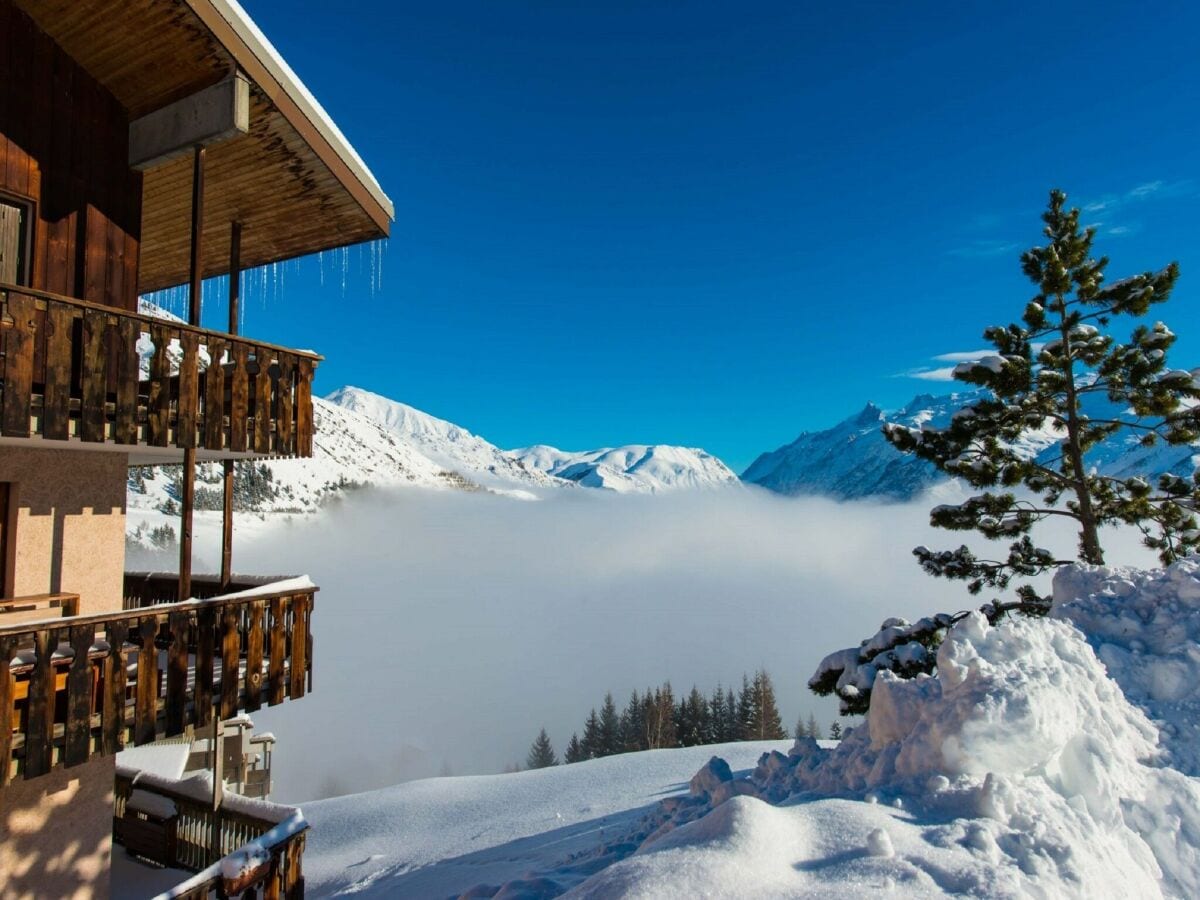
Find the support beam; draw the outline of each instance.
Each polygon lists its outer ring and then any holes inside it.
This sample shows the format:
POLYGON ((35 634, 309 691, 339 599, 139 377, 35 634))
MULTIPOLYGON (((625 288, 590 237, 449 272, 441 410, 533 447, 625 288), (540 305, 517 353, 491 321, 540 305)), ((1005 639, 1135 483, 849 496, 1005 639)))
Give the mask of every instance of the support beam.
MULTIPOLYGON (((231 580, 232 568, 232 532, 233 528, 234 464, 233 460, 226 460, 223 464, 223 504, 221 584, 223 588, 228 586, 231 580)), ((240 278, 241 222, 231 222, 229 261, 229 315, 228 332, 232 335, 238 335, 240 291, 240 278)))
POLYGON ((217 84, 201 90, 131 122, 129 126, 129 164, 134 169, 145 170, 185 155, 198 146, 207 146, 247 132, 249 128, 249 81, 240 73, 217 84))
MULTIPOLYGON (((202 266, 203 262, 202 229, 203 216, 205 149, 198 144, 194 149, 191 221, 189 324, 199 326, 201 317, 202 266)), ((193 446, 184 450, 182 479, 179 591, 179 600, 189 599, 191 592, 192 546, 196 461, 196 451, 193 446)))

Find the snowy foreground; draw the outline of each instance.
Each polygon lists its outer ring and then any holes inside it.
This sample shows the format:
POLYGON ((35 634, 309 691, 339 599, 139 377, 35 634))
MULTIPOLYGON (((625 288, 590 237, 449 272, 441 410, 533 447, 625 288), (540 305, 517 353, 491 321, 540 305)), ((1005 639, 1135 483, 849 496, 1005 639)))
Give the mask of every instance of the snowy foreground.
POLYGON ((1200 562, 1187 561, 1160 572, 1069 568, 1055 579, 1055 610, 1048 621, 1014 620, 992 627, 978 614, 952 627, 938 651, 938 675, 906 682, 880 672, 866 721, 837 746, 736 744, 634 754, 517 775, 425 780, 365 794, 306 804, 313 829, 304 863, 313 896, 353 892, 362 896, 578 897, 767 896, 857 897, 883 891, 895 897, 950 893, 1010 897, 1200 897, 1200 781, 1197 777, 1196 724, 1200 714, 1200 562))

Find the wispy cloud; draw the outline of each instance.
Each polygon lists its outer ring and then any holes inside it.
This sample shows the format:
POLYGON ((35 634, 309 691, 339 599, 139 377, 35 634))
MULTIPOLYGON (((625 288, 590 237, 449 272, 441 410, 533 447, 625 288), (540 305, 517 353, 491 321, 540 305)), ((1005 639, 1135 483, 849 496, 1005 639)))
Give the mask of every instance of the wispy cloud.
POLYGON ((993 355, 996 351, 992 348, 985 348, 985 349, 966 351, 955 351, 941 354, 931 357, 934 360, 940 362, 951 362, 956 363, 974 361, 986 356, 993 355))
POLYGON ((938 382, 950 382, 954 380, 954 366, 947 366, 947 367, 928 369, 926 368, 910 370, 901 376, 925 381, 938 382))
MULTIPOLYGON (((1141 183, 1122 193, 1108 194, 1082 204, 1082 210, 1087 214, 1114 213, 1133 204, 1155 200, 1195 197, 1200 196, 1195 183, 1192 179, 1181 179, 1173 181, 1157 179, 1141 183)), ((1116 236, 1134 233, 1140 229, 1140 225, 1133 223, 1124 223, 1109 226, 1103 230, 1104 234, 1116 236)), ((1102 221, 1089 223, 1095 227, 1100 228, 1106 224, 1102 221)))
POLYGON ((977 239, 961 246, 950 249, 948 253, 953 256, 968 258, 982 258, 993 257, 1015 252, 1019 246, 1017 242, 992 239, 977 239))

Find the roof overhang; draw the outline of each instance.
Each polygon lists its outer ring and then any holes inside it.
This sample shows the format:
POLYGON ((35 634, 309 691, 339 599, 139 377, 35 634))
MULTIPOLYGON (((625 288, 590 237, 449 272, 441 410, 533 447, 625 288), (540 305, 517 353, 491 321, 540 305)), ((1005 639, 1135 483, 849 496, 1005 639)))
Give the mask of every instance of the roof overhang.
MULTIPOLYGON (((66 0, 14 0, 43 30, 118 99, 132 121, 240 73, 250 81, 249 131, 210 146, 206 154, 203 275, 209 277, 226 272, 230 222, 242 222, 242 266, 252 267, 387 236, 394 214, 392 204, 359 155, 236 0, 101 0, 87 4, 66 0)), ((191 161, 178 157, 144 172, 139 291, 147 292, 183 283, 188 279, 190 229, 191 161)))

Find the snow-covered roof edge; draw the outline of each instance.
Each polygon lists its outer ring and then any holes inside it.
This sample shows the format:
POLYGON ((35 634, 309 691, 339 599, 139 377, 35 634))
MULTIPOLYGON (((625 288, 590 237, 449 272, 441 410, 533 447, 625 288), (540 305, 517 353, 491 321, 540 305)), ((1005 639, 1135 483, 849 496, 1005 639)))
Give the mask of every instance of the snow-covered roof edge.
MULTIPOLYGON (((316 98, 303 83, 262 31, 236 0, 204 0, 208 5, 224 20, 279 85, 301 112, 325 139, 363 186, 386 212, 389 219, 394 219, 394 206, 364 161, 316 98)), ((195 6, 194 0, 189 0, 189 5, 195 6)))

